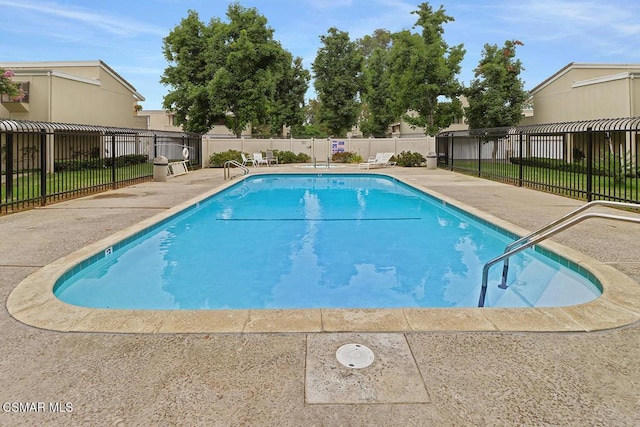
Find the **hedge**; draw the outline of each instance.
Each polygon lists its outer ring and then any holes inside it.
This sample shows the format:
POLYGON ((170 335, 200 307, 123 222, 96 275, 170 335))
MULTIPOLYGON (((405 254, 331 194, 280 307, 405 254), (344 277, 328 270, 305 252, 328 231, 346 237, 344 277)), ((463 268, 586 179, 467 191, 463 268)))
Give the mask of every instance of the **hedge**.
MULTIPOLYGON (((76 171, 94 169, 111 168, 113 164, 113 158, 90 158, 88 159, 81 159, 59 160, 54 161, 54 172, 72 171, 76 171)), ((141 154, 130 154, 121 156, 115 158, 115 168, 123 167, 140 164, 148 162, 148 158, 147 155, 141 154)))

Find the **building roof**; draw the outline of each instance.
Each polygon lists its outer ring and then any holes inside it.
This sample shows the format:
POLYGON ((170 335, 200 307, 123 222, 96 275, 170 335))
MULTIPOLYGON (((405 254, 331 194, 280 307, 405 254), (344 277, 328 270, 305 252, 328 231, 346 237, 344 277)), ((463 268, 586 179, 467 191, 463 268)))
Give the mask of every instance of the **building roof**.
POLYGON ((55 69, 63 67, 98 67, 104 70, 125 87, 140 101, 146 100, 133 86, 102 60, 93 60, 91 61, 60 61, 28 62, 4 62, 0 63, 0 67, 11 69, 15 72, 19 71, 26 72, 48 71, 59 77, 80 81, 91 84, 99 84, 99 81, 69 74, 55 69))
POLYGON ((531 96, 532 95, 541 90, 572 70, 577 69, 618 69, 625 70, 634 69, 640 72, 640 64, 620 63, 583 63, 571 62, 549 77, 530 91, 531 96))

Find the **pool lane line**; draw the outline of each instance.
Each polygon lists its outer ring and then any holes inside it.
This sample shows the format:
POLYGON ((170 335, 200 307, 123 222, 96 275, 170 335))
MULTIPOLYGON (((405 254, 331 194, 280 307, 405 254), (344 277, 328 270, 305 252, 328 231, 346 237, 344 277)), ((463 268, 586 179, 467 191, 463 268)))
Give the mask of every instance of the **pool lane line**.
POLYGON ((245 221, 245 222, 258 221, 268 222, 273 221, 314 221, 319 222, 342 221, 394 221, 417 220, 421 220, 424 218, 418 217, 408 217, 404 218, 400 217, 401 218, 323 218, 325 219, 319 218, 263 218, 216 218, 216 221, 236 221, 240 222, 245 221))

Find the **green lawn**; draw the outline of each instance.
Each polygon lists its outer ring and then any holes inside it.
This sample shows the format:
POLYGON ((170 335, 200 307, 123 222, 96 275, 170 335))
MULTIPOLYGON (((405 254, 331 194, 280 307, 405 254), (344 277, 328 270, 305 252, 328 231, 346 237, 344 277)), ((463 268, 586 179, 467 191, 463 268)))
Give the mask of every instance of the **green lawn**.
MULTIPOLYGON (((544 186, 560 194, 570 194, 587 191, 587 175, 579 172, 571 172, 540 167, 523 166, 523 185, 534 187, 544 186)), ((597 176, 592 176, 592 193, 639 201, 640 193, 639 178, 627 177, 621 182, 616 182, 615 177, 597 176)), ((480 167, 482 177, 499 180, 506 180, 510 182, 518 182, 521 167, 517 164, 486 161, 482 161, 480 167)), ((470 161, 454 160, 454 170, 476 174, 478 170, 478 161, 470 161)))
MULTIPOLYGON (((60 194, 83 189, 108 186, 113 183, 111 168, 103 169, 90 169, 78 171, 65 171, 46 175, 46 195, 60 194)), ((21 173, 14 176, 11 197, 7 197, 5 190, 6 177, 3 176, 2 194, 1 202, 26 200, 41 197, 41 175, 39 171, 21 173)), ((136 165, 115 168, 115 181, 118 182, 150 176, 153 174, 153 166, 150 162, 136 165)))

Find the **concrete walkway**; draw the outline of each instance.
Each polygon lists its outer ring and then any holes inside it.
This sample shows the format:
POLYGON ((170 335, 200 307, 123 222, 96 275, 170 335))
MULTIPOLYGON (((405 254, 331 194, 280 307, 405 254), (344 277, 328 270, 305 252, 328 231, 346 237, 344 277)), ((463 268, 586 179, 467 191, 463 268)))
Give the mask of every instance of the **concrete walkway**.
MULTIPOLYGON (((492 332, 323 333, 136 334, 56 332, 34 328, 13 319, 5 309, 0 314, 0 425, 292 425, 600 425, 615 426, 640 425, 640 324, 596 332, 548 332, 526 333, 492 332), (346 342, 359 342, 375 350, 376 360, 369 368, 356 371, 336 364, 335 349, 346 342)), ((57 259, 223 184, 221 169, 207 169, 171 179, 166 183, 145 183, 33 210, 0 217, 0 296, 4 306, 11 291, 26 277, 57 259)), ((443 171, 395 167, 382 170, 529 230, 538 227, 582 204, 574 200, 443 171)), ((556 241, 611 266, 640 283, 640 230, 635 225, 594 219, 557 236, 556 241)), ((270 171, 309 171, 281 166, 270 171)))

